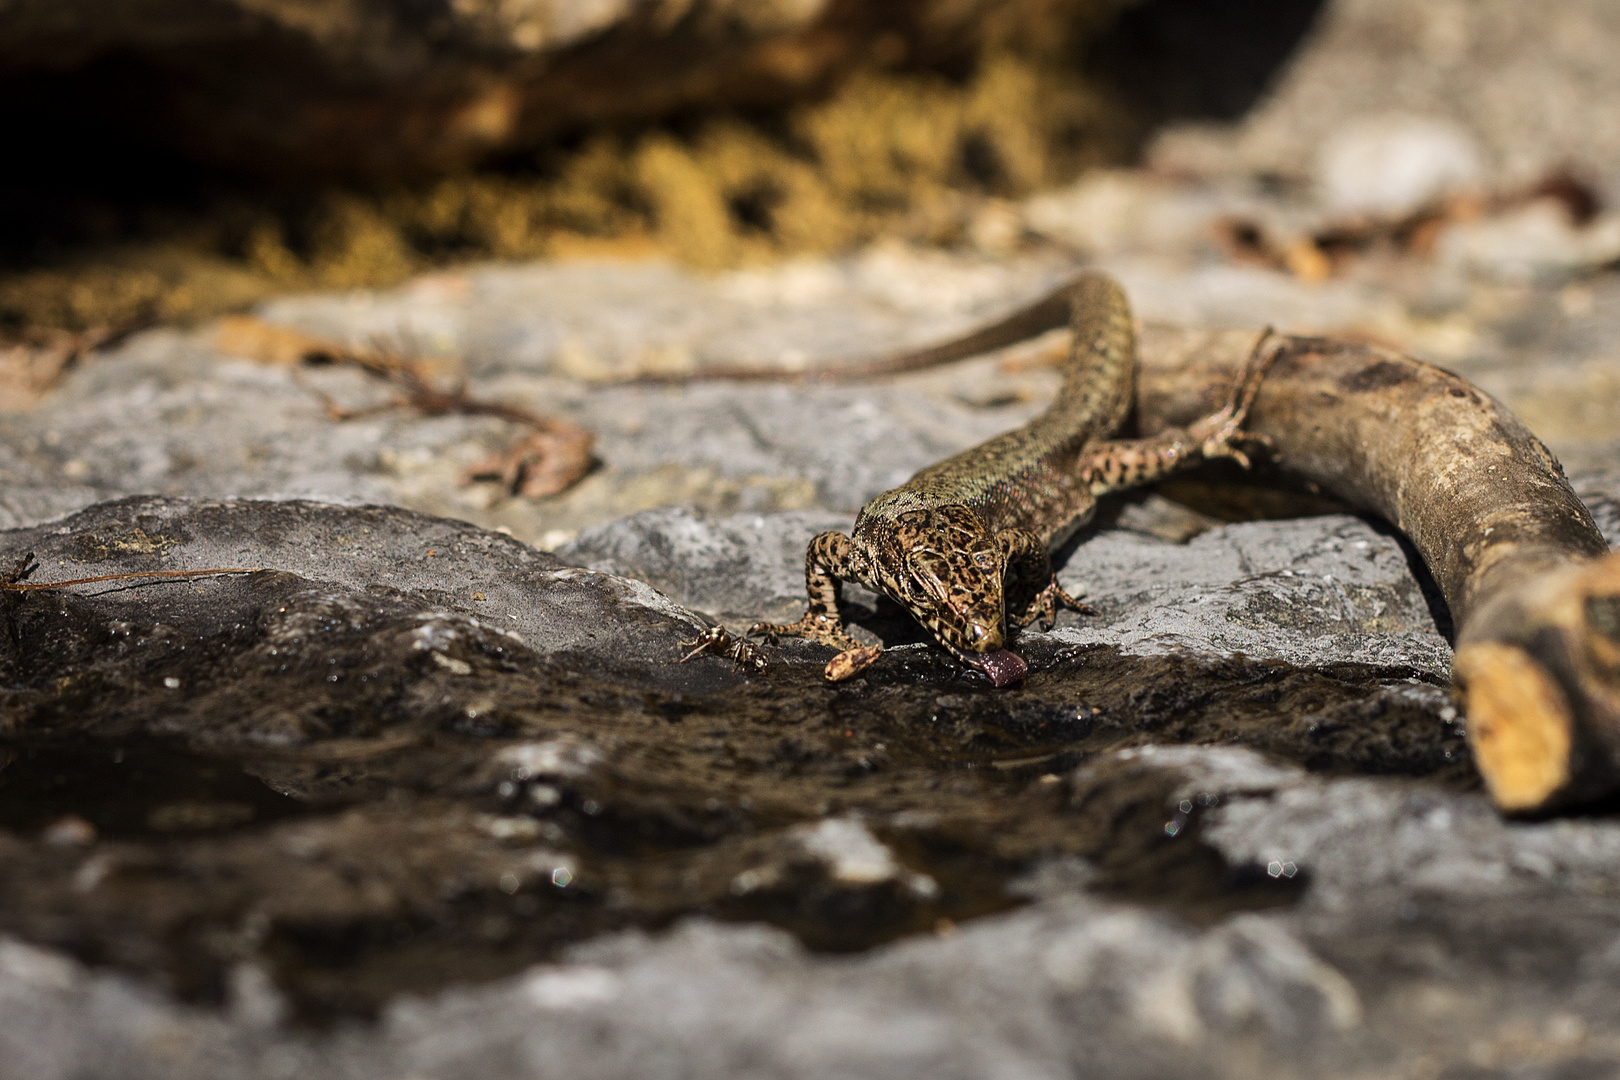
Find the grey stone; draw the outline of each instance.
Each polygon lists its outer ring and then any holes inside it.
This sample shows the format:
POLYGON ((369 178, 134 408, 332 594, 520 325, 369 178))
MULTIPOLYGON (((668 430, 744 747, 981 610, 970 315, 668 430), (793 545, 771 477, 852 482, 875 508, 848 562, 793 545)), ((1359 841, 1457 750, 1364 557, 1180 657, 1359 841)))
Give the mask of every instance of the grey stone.
POLYGON ((1509 282, 1549 281, 1560 284, 1620 259, 1620 215, 1608 214, 1580 228, 1572 224, 1564 209, 1545 199, 1509 214, 1488 220, 1459 224, 1445 230, 1438 243, 1437 258, 1444 264, 1509 282))
POLYGON ((1442 678, 1449 677, 1450 650, 1411 571, 1410 556, 1390 532, 1350 517, 1328 516, 1293 522, 1260 522, 1229 525, 1203 533, 1182 546, 1126 532, 1103 533, 1080 545, 1058 574, 1065 587, 1083 592, 1103 616, 1055 631, 1063 642, 1113 644, 1137 656, 1182 650, 1215 655, 1277 656, 1297 664, 1352 662, 1410 666, 1442 678))
POLYGON ((848 515, 804 512, 736 515, 715 520, 685 507, 649 511, 585 531, 580 537, 556 551, 559 559, 646 582, 677 602, 702 607, 729 622, 792 621, 804 606, 804 553, 810 539, 822 531, 849 531, 848 515))
MULTIPOLYGON (((1066 644, 1114 646, 1133 656, 1178 653, 1278 657, 1294 664, 1365 663, 1412 667, 1442 679, 1449 678, 1450 651, 1411 568, 1412 554, 1388 531, 1351 517, 1330 516, 1290 522, 1256 522, 1215 527, 1180 545, 1132 532, 1111 529, 1086 537, 1058 567, 1059 582, 1099 610, 1097 617, 1065 617, 1052 639, 1066 644)), ((679 508, 646 512, 587 532, 557 553, 564 559, 648 582, 685 605, 703 608, 733 623, 792 620, 804 609, 803 553, 813 535, 826 530, 849 532, 851 519, 828 514, 736 515, 716 520, 679 508)), ((853 591, 855 605, 871 605, 870 593, 853 591)))
POLYGON ((836 508, 851 510, 928 462, 1025 420, 1052 379, 1045 371, 1003 378, 988 361, 914 379, 922 398, 888 388, 695 385, 678 389, 612 386, 589 390, 567 374, 568 357, 589 371, 635 370, 642 354, 704 347, 706 363, 778 359, 792 325, 807 356, 818 362, 847 355, 865 335, 877 348, 929 340, 931 322, 954 330, 1052 281, 1062 266, 1047 255, 1004 265, 877 251, 848 260, 705 279, 663 266, 569 264, 536 268, 487 268, 470 271, 471 287, 447 290, 441 278, 378 296, 278 300, 266 313, 276 319, 363 343, 374 335, 430 351, 471 349, 472 392, 573 415, 595 431, 604 468, 563 499, 542 503, 504 498, 492 483, 463 488, 460 473, 520 430, 489 418, 445 416, 426 419, 395 409, 340 422, 329 419, 313 389, 352 409, 387 404, 393 392, 347 368, 295 373, 219 356, 208 333, 151 332, 71 374, 60 393, 34 412, 0 417, 5 524, 33 523, 101 499, 143 493, 222 497, 298 497, 399 504, 507 529, 531 543, 653 506, 683 501, 712 510, 836 508), (522 331, 551 344, 499 352, 489 341, 504 325, 508 339, 522 331), (1000 391, 986 406, 965 404, 959 391, 990 380, 1000 391), (685 315, 664 321, 672 296, 685 315), (769 337, 779 342, 770 354, 753 352, 769 337))
POLYGON ((1425 205, 1456 192, 1479 188, 1484 176, 1479 151, 1470 135, 1458 125, 1410 116, 1388 114, 1364 118, 1333 133, 1318 150, 1315 181, 1329 210, 1342 214, 1371 213, 1399 217, 1418 211, 1425 205))
MULTIPOLYGON (((1054 384, 1047 370, 1004 371, 991 359, 876 386, 777 386, 698 384, 677 389, 582 384, 564 373, 587 352, 606 371, 636 369, 637 343, 718 362, 783 360, 816 363, 932 340, 1040 293, 1066 271, 1049 253, 1002 264, 885 249, 840 261, 701 278, 664 267, 581 265, 470 270, 454 289, 441 277, 385 294, 285 299, 267 308, 266 317, 362 342, 375 333, 437 353, 470 351, 471 392, 575 417, 596 431, 603 467, 566 496, 544 502, 504 498, 492 483, 462 487, 461 471, 518 435, 517 428, 488 418, 416 416, 398 409, 338 423, 325 415, 313 387, 349 407, 384 405, 392 392, 351 370, 288 371, 219 357, 207 332, 153 331, 79 367, 53 396, 29 413, 0 416, 0 523, 28 524, 107 498, 149 492, 210 497, 300 497, 390 503, 473 521, 552 548, 591 526, 659 505, 688 504, 710 513, 823 509, 849 512, 923 465, 1028 419, 1054 384), (660 313, 674 294, 687 313, 669 327, 636 315, 643 304, 660 313), (589 349, 564 346, 595 326, 589 349)), ((1514 407, 1575 468, 1602 466, 1620 417, 1610 358, 1620 335, 1620 286, 1607 274, 1562 287, 1467 285, 1439 298, 1403 279, 1337 281, 1314 287, 1277 272, 1143 253, 1108 259, 1145 317, 1194 325, 1273 325, 1296 332, 1369 331, 1394 338, 1466 375, 1514 407)))

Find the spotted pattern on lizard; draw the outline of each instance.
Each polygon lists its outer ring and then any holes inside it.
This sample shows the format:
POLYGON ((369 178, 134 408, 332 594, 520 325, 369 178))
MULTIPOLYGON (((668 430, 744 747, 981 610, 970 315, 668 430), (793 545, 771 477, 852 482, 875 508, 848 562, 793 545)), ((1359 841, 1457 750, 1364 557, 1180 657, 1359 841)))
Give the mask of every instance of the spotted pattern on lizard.
POLYGON ((1100 495, 1153 482, 1177 470, 1214 458, 1230 458, 1247 467, 1242 427, 1272 355, 1261 340, 1225 406, 1187 426, 1144 439, 1113 440, 1133 402, 1137 359, 1133 319, 1123 289, 1108 276, 1088 271, 1037 303, 973 334, 887 363, 898 369, 965 357, 1020 341, 1068 323, 1074 340, 1055 402, 1029 423, 931 466, 864 505, 849 536, 832 531, 815 536, 806 553, 806 583, 810 608, 795 624, 756 624, 749 632, 804 637, 840 649, 824 670, 828 680, 844 680, 876 661, 883 647, 862 645, 848 634, 840 607, 841 582, 855 580, 882 592, 908 611, 946 651, 1002 687, 1022 680, 1027 665, 1007 647, 1010 629, 1052 624, 1059 606, 1090 612, 1058 585, 1048 557, 1093 515, 1100 495))

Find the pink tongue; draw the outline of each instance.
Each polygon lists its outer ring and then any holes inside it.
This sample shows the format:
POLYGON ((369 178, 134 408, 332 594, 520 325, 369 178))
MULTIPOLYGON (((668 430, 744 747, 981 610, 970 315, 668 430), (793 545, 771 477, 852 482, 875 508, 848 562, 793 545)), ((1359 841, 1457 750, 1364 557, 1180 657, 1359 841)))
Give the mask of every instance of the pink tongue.
POLYGON ((1022 681, 1027 671, 1027 665, 1018 655, 1006 649, 978 655, 978 666, 998 689, 1022 681))

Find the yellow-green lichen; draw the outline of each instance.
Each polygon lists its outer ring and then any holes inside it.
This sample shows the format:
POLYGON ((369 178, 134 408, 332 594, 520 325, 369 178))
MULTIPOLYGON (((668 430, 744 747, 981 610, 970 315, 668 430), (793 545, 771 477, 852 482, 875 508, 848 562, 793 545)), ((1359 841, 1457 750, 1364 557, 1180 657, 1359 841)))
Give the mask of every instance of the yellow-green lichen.
POLYGON ((387 191, 328 191, 261 200, 234 195, 228 209, 198 212, 169 229, 112 247, 90 246, 0 275, 0 321, 15 326, 78 328, 202 318, 287 289, 385 286, 432 265, 479 258, 523 259, 578 250, 583 242, 632 241, 701 268, 719 268, 786 254, 836 251, 888 231, 934 243, 956 239, 980 196, 1015 197, 1070 177, 1087 165, 1119 158, 1128 137, 1123 111, 1057 62, 1004 51, 984 57, 971 77, 954 81, 938 74, 871 71, 855 75, 828 97, 762 121, 723 116, 635 133, 598 133, 570 149, 549 151, 543 168, 469 173, 387 191))

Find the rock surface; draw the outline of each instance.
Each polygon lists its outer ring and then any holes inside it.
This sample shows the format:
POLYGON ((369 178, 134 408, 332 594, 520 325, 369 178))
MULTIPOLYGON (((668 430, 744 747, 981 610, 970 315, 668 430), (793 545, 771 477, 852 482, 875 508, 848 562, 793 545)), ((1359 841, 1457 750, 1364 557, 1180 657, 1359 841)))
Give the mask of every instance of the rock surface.
MULTIPOLYGON (((143 498, 4 535, 6 551, 35 550, 44 577, 237 563, 250 553, 271 569, 223 578, 119 582, 8 597, 0 834, 9 871, 0 885, 0 1076, 639 1075, 902 1076, 1216 1075, 1286 1076, 1599 1074, 1614 1067, 1618 828, 1606 816, 1538 823, 1502 821, 1478 790, 1434 658, 1444 653, 1394 539, 1348 517, 1219 526, 1184 544, 1104 530, 1067 563, 1101 585, 1102 617, 1024 640, 1034 673, 1022 689, 998 692, 917 646, 901 646, 855 683, 830 688, 819 679, 820 649, 782 649, 767 675, 743 677, 720 657, 669 664, 697 617, 626 578, 573 570, 502 536, 394 509, 143 498), (1211 626, 1239 634, 1266 596, 1294 609, 1268 640, 1322 645, 1305 663, 1234 655, 1211 626), (1394 629, 1377 666, 1343 620, 1394 629), (1335 612, 1299 602, 1326 573, 1347 584, 1335 612)), ((799 558, 789 539, 822 523, 801 513, 709 520, 670 510, 589 531, 567 551, 659 578, 685 602, 746 613, 775 603, 799 558)), ((1610 531, 1620 522, 1614 483, 1593 479, 1586 489, 1610 531)))
MULTIPOLYGON (((211 331, 145 333, 73 371, 56 394, 28 413, 0 414, 0 524, 22 525, 125 494, 320 498, 390 503, 509 530, 520 539, 554 548, 587 527, 655 506, 685 503, 712 512, 825 509, 847 514, 927 463, 1026 420, 1055 385, 1051 372, 1029 363, 1009 372, 988 359, 883 385, 799 387, 700 383, 678 388, 596 385, 595 380, 746 361, 804 367, 926 342, 968 327, 1043 291, 1075 265, 1048 248, 997 261, 881 247, 855 256, 705 277, 657 263, 574 263, 477 269, 427 278, 390 293, 287 298, 264 307, 265 319, 356 342, 396 341, 440 365, 445 381, 465 369, 474 393, 571 416, 595 431, 602 467, 566 496, 542 503, 505 497, 493 482, 461 487, 461 472, 520 434, 504 421, 385 409, 342 422, 327 417, 319 393, 352 410, 388 404, 394 392, 350 369, 289 370, 220 356, 211 331)), ((1275 270, 1228 264, 1183 243, 1136 236, 1132 248, 1096 261, 1120 277, 1144 318, 1187 326, 1273 326, 1289 332, 1347 333, 1391 342, 1457 371, 1508 403, 1576 471, 1612 463, 1620 406, 1612 359, 1620 337, 1620 281, 1612 274, 1508 282, 1447 265, 1369 262, 1349 277, 1312 285, 1275 270)), ((1181 199, 1143 177, 1143 197, 1181 199)))
MULTIPOLYGON (((1364 663, 1411 667, 1439 680, 1449 677, 1450 648, 1436 630, 1431 603, 1412 574, 1411 554, 1389 530, 1352 517, 1326 516, 1299 522, 1253 522, 1226 526, 1177 544, 1129 530, 1111 529, 1082 537, 1058 575, 1065 588, 1098 609, 1097 617, 1065 617, 1055 639, 1072 644, 1113 646, 1137 656, 1175 654, 1276 656, 1294 664, 1364 663)), ((790 621, 803 611, 802 554, 816 532, 849 529, 849 520, 832 514, 744 514, 711 521, 684 508, 650 511, 588 531, 557 552, 564 560, 645 581, 679 602, 704 608, 742 628, 754 621, 790 621)), ((872 595, 855 585, 849 590, 856 603, 874 606, 872 595)))
MULTIPOLYGON (((1443 228, 1430 255, 1372 248, 1319 281, 1233 252, 1232 219, 1284 238, 1310 232, 1334 213, 1314 196, 1226 174, 1207 184, 1123 171, 1010 207, 980 250, 941 254, 885 244, 848 256, 703 277, 652 261, 469 267, 386 292, 286 297, 259 310, 264 320, 359 344, 381 337, 491 397, 576 419, 596 431, 600 468, 568 495, 539 503, 460 483, 461 471, 515 435, 502 420, 383 409, 336 422, 319 395, 356 410, 388 405, 393 390, 352 369, 261 365, 219 353, 213 329, 149 331, 82 362, 37 408, 0 417, 0 567, 33 550, 40 580, 162 569, 259 566, 255 573, 1 593, 0 673, 0 1078, 839 1076, 1569 1079, 1620 1072, 1620 828, 1610 806, 1558 821, 1504 821, 1482 793, 1449 695, 1446 614, 1398 536, 1352 515, 1229 522, 1199 482, 1110 503, 1058 568, 1100 611, 1022 638, 1030 678, 1001 692, 932 651, 893 609, 852 588, 858 628, 889 652, 852 683, 824 684, 825 649, 784 641, 762 675, 683 647, 713 618, 735 629, 800 610, 804 542, 920 466, 1030 417, 1055 385, 1036 348, 874 385, 616 385, 614 380, 728 363, 827 364, 946 336, 1041 292, 1085 258, 1119 275, 1149 322, 1345 333, 1386 341, 1454 368, 1509 403, 1561 454, 1610 543, 1620 542, 1620 298, 1610 215, 1579 226, 1542 201, 1443 228)), ((1328 128, 1393 103, 1468 131, 1491 178, 1564 147, 1565 120, 1498 146, 1479 130, 1500 99, 1400 98, 1415 55, 1493 56, 1473 27, 1526 25, 1510 4, 1430 5, 1414 16, 1365 0, 1332 6, 1324 30, 1251 131, 1294 117, 1273 161, 1307 176, 1328 128), (1319 72, 1350 71, 1316 129, 1319 72), (1403 18, 1431 29, 1369 46, 1403 18)), ((1574 3, 1526 33, 1525 55, 1565 55, 1605 13, 1574 3)), ((1602 89, 1605 72, 1574 65, 1550 84, 1602 89)), ((1610 120, 1588 109, 1594 154, 1610 120)))
MULTIPOLYGON (((1098 537, 1120 557, 1156 582, 1131 600, 1135 620, 1025 639, 1035 673, 1023 689, 996 693, 919 646, 901 647, 858 683, 832 688, 819 679, 820 649, 783 649, 767 675, 744 679, 719 657, 670 665, 698 618, 625 578, 575 571, 501 536, 395 510, 144 498, 103 504, 56 523, 5 534, 6 550, 37 552, 41 578, 258 562, 259 573, 10 595, 4 740, 13 748, 0 805, 9 868, 0 896, 7 1062, 8 1075, 65 1076, 80 1071, 182 1076, 221 1066, 267 1076, 299 1060, 336 1075, 481 1074, 563 1062, 587 1075, 628 1075, 650 1054, 692 1072, 733 1072, 761 1053, 768 1075, 976 1073, 1007 1054, 1040 1072, 1084 1054, 1123 1069, 1144 1045, 1163 1043, 1120 1075, 1149 1075, 1216 1050, 1220 1061, 1257 1039, 1267 1060, 1288 1061, 1350 1044, 1390 991, 1341 973, 1317 952, 1351 942, 1309 938, 1310 911, 1345 901, 1306 880, 1353 881, 1368 856, 1244 822, 1253 802, 1317 797, 1337 783, 1394 806, 1414 798, 1468 821, 1491 824, 1424 649, 1440 646, 1393 541, 1349 520, 1322 519, 1300 534, 1265 524, 1221 528, 1203 536, 1246 559, 1378 579, 1411 629, 1407 660, 1379 666, 1331 644, 1309 665, 1230 655, 1230 643, 1138 633, 1219 591, 1219 560, 1187 578, 1186 548, 1158 540, 1098 537), (1318 768, 1427 775, 1424 781, 1318 780, 1236 750, 1155 750, 1163 739, 1247 743, 1318 768), (802 949, 858 949, 931 927, 937 934, 845 961, 802 949), (321 1035, 286 1020, 377 1015, 321 1035), (551 956, 557 964, 474 990, 445 988, 507 975, 551 956), (1014 985, 1016 1006, 981 1015, 980 1000, 1014 985), (585 1031, 610 1032, 611 1055, 574 1041, 585 1031), (1029 907, 956 929, 957 920, 1023 903, 1029 907), (704 920, 775 923, 793 936, 704 920), (1090 1016, 1084 1038, 1063 1016, 1090 1016)), ((785 538, 812 520, 717 523, 735 550, 716 559, 699 520, 667 514, 597 530, 575 546, 674 551, 686 599, 725 598, 742 565, 764 569, 767 588, 725 603, 756 610, 799 559, 785 538)), ((1597 873, 1600 851, 1549 876, 1597 873)))

